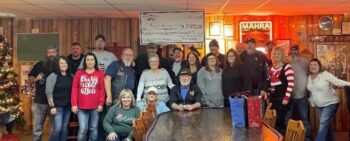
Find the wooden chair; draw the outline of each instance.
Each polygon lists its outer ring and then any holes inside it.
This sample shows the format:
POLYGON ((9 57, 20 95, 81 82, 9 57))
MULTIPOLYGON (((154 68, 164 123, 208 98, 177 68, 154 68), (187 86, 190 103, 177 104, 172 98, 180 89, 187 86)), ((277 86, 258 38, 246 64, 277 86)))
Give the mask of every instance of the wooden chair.
POLYGON ((150 127, 153 122, 155 118, 154 118, 152 113, 149 111, 142 111, 141 113, 141 117, 144 123, 146 131, 149 127, 150 127))
POLYGON ((157 116, 157 112, 156 105, 154 104, 148 104, 146 110, 152 112, 154 118, 158 117, 157 116))
POLYGON ((288 122, 286 134, 285 139, 285 141, 304 141, 306 130, 304 126, 302 121, 298 120, 298 121, 293 120, 289 120, 288 122))
POLYGON ((271 103, 269 103, 265 112, 265 116, 263 120, 264 122, 273 128, 275 128, 275 127, 277 116, 276 110, 272 109, 271 108, 271 103))
POLYGON ((135 141, 142 141, 143 139, 143 137, 146 131, 146 129, 142 118, 138 118, 134 120, 133 123, 133 129, 134 133, 135 141))

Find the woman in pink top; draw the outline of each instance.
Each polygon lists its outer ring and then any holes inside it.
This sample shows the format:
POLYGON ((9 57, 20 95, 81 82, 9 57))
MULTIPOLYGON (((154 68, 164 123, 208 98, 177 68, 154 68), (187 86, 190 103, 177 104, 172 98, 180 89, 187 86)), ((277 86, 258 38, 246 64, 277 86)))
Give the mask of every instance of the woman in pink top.
POLYGON ((72 112, 78 114, 79 130, 78 137, 77 141, 85 141, 86 137, 87 129, 91 130, 90 131, 90 135, 89 140, 93 141, 97 141, 99 114, 103 109, 104 100, 105 96, 104 85, 104 73, 98 69, 98 63, 96 57, 93 53, 87 53, 83 61, 83 69, 77 71, 74 77, 71 96, 72 112))

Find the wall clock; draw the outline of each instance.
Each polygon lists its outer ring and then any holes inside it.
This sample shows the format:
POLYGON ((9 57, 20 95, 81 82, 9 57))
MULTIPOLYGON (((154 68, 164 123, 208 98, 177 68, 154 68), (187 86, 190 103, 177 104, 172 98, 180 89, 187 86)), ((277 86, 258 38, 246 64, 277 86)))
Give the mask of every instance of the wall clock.
POLYGON ((320 18, 318 22, 319 28, 323 30, 329 30, 333 28, 333 21, 332 17, 328 16, 324 16, 320 17, 320 18))

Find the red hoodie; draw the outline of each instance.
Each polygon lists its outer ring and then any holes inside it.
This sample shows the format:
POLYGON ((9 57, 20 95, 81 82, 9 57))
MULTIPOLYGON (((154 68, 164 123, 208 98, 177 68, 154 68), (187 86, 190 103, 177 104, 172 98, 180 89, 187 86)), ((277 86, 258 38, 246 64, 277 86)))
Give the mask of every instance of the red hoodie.
POLYGON ((78 70, 75 75, 73 81, 72 91, 71 96, 71 102, 72 106, 78 106, 78 108, 83 109, 95 109, 99 106, 103 106, 104 104, 105 99, 104 78, 104 74, 102 71, 98 70, 94 71, 93 73, 89 74, 84 70, 78 70))

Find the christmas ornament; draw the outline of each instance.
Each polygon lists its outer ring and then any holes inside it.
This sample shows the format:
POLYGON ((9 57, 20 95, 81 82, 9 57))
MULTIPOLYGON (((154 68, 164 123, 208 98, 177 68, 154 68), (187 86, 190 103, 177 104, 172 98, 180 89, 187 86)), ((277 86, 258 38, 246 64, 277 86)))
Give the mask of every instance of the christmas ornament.
POLYGON ((12 73, 8 73, 7 75, 7 79, 13 79, 15 75, 15 74, 11 72, 12 73))

